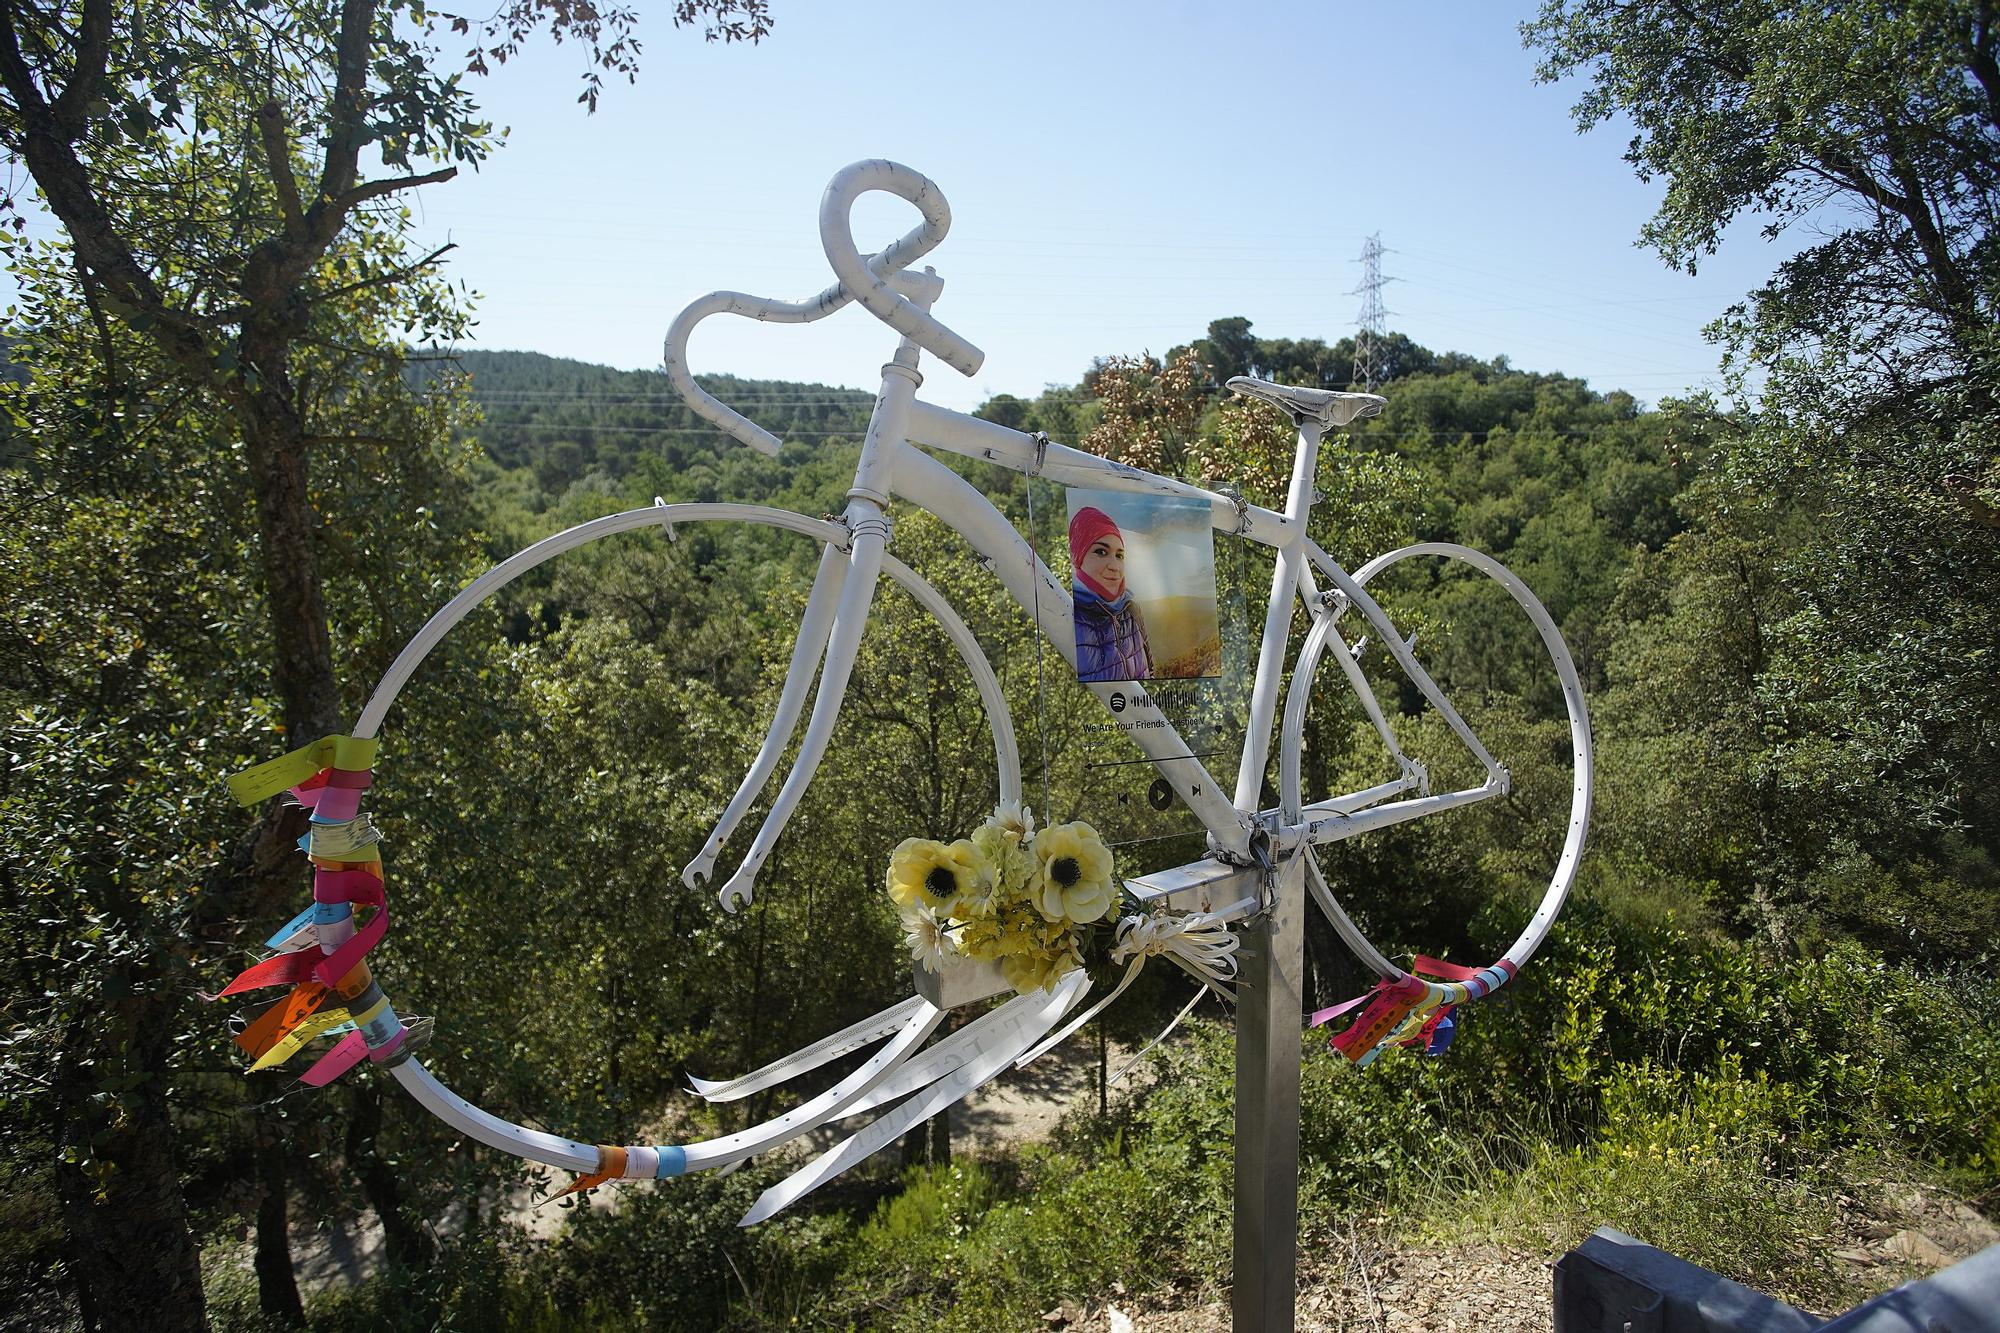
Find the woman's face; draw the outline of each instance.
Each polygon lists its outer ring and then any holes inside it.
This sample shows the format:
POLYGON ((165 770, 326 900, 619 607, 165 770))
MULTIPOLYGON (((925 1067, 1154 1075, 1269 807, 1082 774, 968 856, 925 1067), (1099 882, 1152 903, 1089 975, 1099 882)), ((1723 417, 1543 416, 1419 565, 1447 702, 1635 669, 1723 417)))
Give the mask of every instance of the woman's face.
POLYGON ((1108 534, 1093 541, 1082 562, 1082 571, 1114 598, 1123 593, 1125 580, 1124 566, 1125 549, 1121 538, 1108 534))

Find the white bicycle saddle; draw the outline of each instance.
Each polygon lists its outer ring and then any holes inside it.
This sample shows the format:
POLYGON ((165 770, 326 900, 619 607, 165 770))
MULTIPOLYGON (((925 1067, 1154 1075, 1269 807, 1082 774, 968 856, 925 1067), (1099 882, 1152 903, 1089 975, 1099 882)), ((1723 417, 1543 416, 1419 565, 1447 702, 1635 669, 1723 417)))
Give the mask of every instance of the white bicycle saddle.
POLYGON ((1340 392, 1306 387, 1281 385, 1248 376, 1236 376, 1227 381, 1227 387, 1238 394, 1264 401, 1284 411, 1294 419, 1313 419, 1330 428, 1344 426, 1355 420, 1378 415, 1386 404, 1386 399, 1374 394, 1340 392))

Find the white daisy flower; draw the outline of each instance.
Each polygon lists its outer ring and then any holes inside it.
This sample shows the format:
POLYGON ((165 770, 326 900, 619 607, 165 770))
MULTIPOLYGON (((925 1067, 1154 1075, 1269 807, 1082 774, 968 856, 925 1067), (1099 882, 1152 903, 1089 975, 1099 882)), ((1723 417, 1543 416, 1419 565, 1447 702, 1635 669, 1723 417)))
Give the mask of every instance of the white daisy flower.
POLYGON ((913 961, 933 972, 941 971, 945 960, 956 952, 945 926, 929 908, 919 905, 903 909, 900 914, 906 941, 913 961))

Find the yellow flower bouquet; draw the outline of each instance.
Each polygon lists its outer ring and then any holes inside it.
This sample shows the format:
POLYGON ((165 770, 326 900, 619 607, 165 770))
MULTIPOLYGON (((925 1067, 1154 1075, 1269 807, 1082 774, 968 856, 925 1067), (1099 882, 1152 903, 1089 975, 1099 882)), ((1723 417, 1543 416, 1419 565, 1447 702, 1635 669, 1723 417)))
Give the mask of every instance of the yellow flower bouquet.
POLYGON ((900 911, 913 960, 936 971, 952 956, 998 963, 1008 983, 1019 993, 1052 989, 1057 980, 1083 963, 1094 933, 1111 928, 1121 893, 1110 851, 1094 828, 1081 820, 1037 830, 1030 809, 1007 801, 969 837, 946 844, 932 839, 907 838, 893 851, 887 875, 887 893, 900 911))

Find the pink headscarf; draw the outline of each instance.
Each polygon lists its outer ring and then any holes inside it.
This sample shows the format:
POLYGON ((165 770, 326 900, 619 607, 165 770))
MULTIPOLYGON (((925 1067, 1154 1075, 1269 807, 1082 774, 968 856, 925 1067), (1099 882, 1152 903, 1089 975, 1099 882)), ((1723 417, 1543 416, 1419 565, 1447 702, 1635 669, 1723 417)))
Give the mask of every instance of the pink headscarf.
POLYGON ((1074 579, 1106 602, 1117 601, 1114 596, 1083 571, 1081 562, 1093 543, 1107 534, 1118 537, 1122 545, 1122 533, 1115 522, 1103 511, 1094 507, 1084 507, 1071 518, 1069 526, 1069 540, 1074 579))

